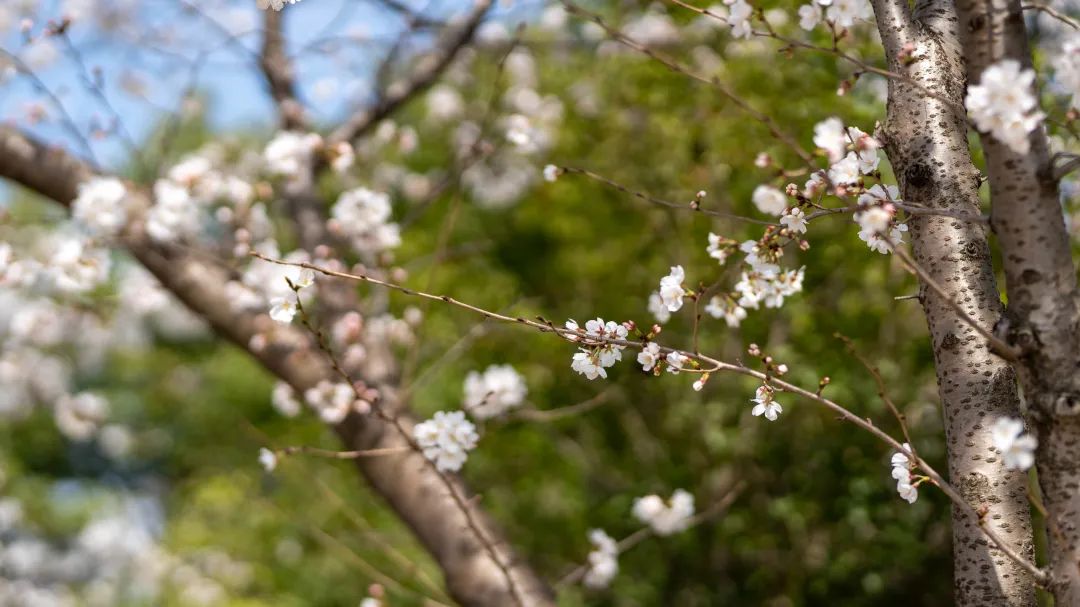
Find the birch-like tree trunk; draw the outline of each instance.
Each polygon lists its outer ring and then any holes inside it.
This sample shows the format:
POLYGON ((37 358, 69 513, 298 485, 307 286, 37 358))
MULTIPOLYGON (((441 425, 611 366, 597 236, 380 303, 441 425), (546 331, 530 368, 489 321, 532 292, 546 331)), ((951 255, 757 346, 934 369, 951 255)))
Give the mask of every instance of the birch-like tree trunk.
MULTIPOLYGON (((950 480, 973 507, 986 509, 986 520, 1017 553, 1033 558, 1032 529, 1024 473, 1007 471, 994 456, 989 426, 995 418, 1020 414, 1015 374, 1007 362, 991 351, 986 339, 970 324, 971 320, 989 332, 1003 313, 984 227, 979 222, 943 215, 917 215, 909 221, 915 261, 942 291, 931 288, 923 279, 919 296, 930 330, 946 434, 950 480), (959 305, 968 318, 962 317, 949 300, 959 305)), ((963 101, 965 76, 955 13, 950 1, 922 2, 911 12, 904 0, 876 0, 873 5, 891 71, 906 75, 911 80, 889 79, 887 120, 881 135, 905 201, 970 217, 979 216, 979 176, 969 154, 963 101)), ((954 589, 957 606, 1011 605, 1035 606, 1035 588, 1031 576, 999 550, 993 549, 973 516, 953 507, 954 589)))
MULTIPOLYGON (((1007 316, 1000 326, 1001 335, 1022 352, 1017 368, 1028 404, 1028 420, 1039 441, 1036 461, 1047 512, 1051 589, 1058 605, 1080 605, 1080 306, 1078 302, 1076 270, 1073 263, 1058 190, 1058 182, 1044 129, 1038 127, 1029 137, 1030 153, 1020 154, 986 134, 981 136, 991 194, 993 228, 1000 242, 1009 303, 1007 316)), ((961 0, 957 5, 970 81, 977 84, 984 69, 999 60, 1011 59, 1030 69, 1032 62, 1021 4, 1018 0, 961 0)))

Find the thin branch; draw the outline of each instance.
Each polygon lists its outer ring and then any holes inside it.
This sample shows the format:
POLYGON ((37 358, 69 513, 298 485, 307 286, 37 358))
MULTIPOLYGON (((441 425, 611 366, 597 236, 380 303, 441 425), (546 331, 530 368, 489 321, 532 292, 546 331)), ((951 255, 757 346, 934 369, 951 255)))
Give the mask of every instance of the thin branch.
POLYGON ((557 167, 561 171, 568 174, 579 174, 607 185, 621 192, 625 193, 652 204, 683 211, 690 211, 714 217, 727 218, 761 225, 772 226, 777 224, 728 212, 702 208, 700 204, 680 204, 657 198, 646 193, 634 190, 586 169, 571 167, 557 167))
POLYGON ((884 238, 885 243, 910 271, 917 275, 920 280, 946 302, 962 320, 988 341, 992 350, 1001 357, 1011 362, 1019 360, 1020 353, 1018 349, 1005 342, 975 321, 958 302, 953 299, 933 278, 902 249, 893 245, 888 238, 884 238))
POLYGON ((620 31, 609 25, 597 14, 584 9, 568 0, 559 0, 570 13, 587 19, 597 24, 613 39, 622 44, 641 53, 662 64, 671 70, 708 85, 716 89, 749 116, 763 125, 773 137, 788 147, 807 164, 812 164, 812 156, 790 135, 784 132, 770 116, 756 109, 717 78, 702 76, 659 54, 648 47, 626 36, 620 31))
MULTIPOLYGON (((983 532, 1001 551, 1030 573, 1039 585, 1047 585, 1049 574, 1013 551, 997 533, 983 522, 983 515, 973 506, 928 463, 880 428, 869 419, 857 415, 845 407, 825 397, 820 392, 812 392, 771 375, 748 367, 740 363, 728 363, 706 355, 658 345, 661 354, 678 353, 705 366, 697 369, 683 368, 684 371, 702 373, 730 372, 766 381, 774 388, 806 398, 823 406, 835 413, 842 419, 868 432, 894 449, 907 455, 962 511, 975 518, 983 532)), ((252 256, 280 265, 306 268, 324 275, 378 285, 411 296, 443 302, 475 313, 493 320, 527 326, 540 332, 554 334, 574 344, 580 344, 585 337, 583 333, 558 326, 544 319, 533 320, 496 313, 445 295, 438 295, 416 290, 363 274, 350 274, 329 269, 305 262, 292 262, 271 258, 253 251, 252 256)), ((643 349, 649 342, 589 335, 587 344, 606 344, 643 349)))
POLYGON ((1080 29, 1080 23, 1050 6, 1040 2, 1034 2, 1030 1, 1021 6, 1023 10, 1033 10, 1043 12, 1055 19, 1074 29, 1080 29))
POLYGON ((351 141, 373 128, 377 123, 433 84, 458 55, 463 48, 467 46, 492 5, 492 0, 477 0, 462 25, 446 33, 431 53, 419 59, 412 74, 404 81, 391 86, 373 107, 365 107, 355 112, 332 132, 328 138, 330 145, 351 141))

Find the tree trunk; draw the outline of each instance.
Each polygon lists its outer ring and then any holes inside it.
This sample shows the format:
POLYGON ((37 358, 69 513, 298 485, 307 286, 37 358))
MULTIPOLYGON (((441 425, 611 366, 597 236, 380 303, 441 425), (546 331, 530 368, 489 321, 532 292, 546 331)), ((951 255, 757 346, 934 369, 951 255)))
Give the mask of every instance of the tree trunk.
MULTIPOLYGON (((1076 275, 1045 131, 1039 127, 1029 136, 1030 153, 1020 155, 988 134, 981 135, 991 193, 993 228, 1000 241, 1009 303, 1007 318, 1000 328, 1004 337, 1021 351, 1021 361, 1017 368, 1029 406, 1028 419, 1039 440, 1036 462, 1046 506, 1052 591, 1058 605, 1080 605, 1080 327, 1076 275)), ((1021 5, 1018 0, 961 0, 958 4, 970 82, 978 82, 984 68, 1006 57, 1030 69, 1032 62, 1021 5)))
MULTIPOLYGON (((967 316, 989 332, 1000 317, 1002 308, 995 280, 985 231, 978 222, 939 215, 918 215, 909 220, 915 261, 942 290, 942 294, 922 283, 919 296, 930 330, 946 433, 950 480, 973 507, 987 509, 986 519, 1017 553, 1032 557, 1033 543, 1025 473, 1007 471, 993 455, 989 425, 998 417, 1019 415, 1019 402, 1014 371, 1003 359, 991 352, 987 341, 957 312, 943 294, 961 306, 967 316)), ((892 71, 907 75, 913 82, 889 79, 888 114, 882 137, 905 201, 948 212, 979 216, 978 175, 968 151, 966 122, 962 111, 964 75, 955 16, 948 2, 921 3, 911 15, 904 0, 874 0, 878 25, 892 71), (914 61, 907 67, 898 55, 906 45, 914 61)), ((965 606, 1005 605, 1035 606, 1035 588, 1031 576, 999 550, 993 549, 974 518, 954 505, 953 516, 955 604, 965 606)))

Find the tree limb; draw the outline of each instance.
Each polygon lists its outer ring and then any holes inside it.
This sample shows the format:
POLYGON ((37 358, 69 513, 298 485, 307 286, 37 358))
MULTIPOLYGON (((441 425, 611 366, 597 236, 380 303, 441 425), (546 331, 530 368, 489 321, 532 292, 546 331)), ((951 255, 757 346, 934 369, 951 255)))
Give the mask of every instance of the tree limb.
MULTIPOLYGON (((920 299, 930 330, 947 441, 950 482, 959 490, 965 502, 987 509, 987 515, 976 519, 958 507, 953 507, 953 536, 955 603, 964 606, 1001 605, 1033 607, 1036 599, 1033 575, 1014 556, 1033 561, 1032 528, 1026 494, 1027 475, 1005 469, 994 454, 988 426, 995 418, 1020 415, 1014 370, 990 348, 992 330, 1002 312, 984 226, 946 216, 921 214, 910 218, 915 266, 920 269, 920 299), (1004 543, 992 548, 983 537, 982 524, 995 530, 1004 543)), ((923 0, 910 13, 905 0, 873 0, 874 7, 890 70, 908 75, 918 86, 904 80, 889 79, 888 115, 882 132, 887 154, 899 182, 902 200, 918 200, 923 207, 974 216, 979 214, 978 173, 968 152, 966 119, 963 113, 964 74, 955 13, 949 1, 923 0), (923 88, 936 93, 928 97, 923 88)))
MULTIPOLYGON (((467 500, 468 516, 456 505, 443 480, 433 473, 422 455, 409 447, 407 440, 377 416, 352 414, 334 429, 348 450, 362 451, 410 448, 405 453, 375 458, 358 458, 355 463, 376 492, 383 497, 440 564, 452 597, 466 605, 499 607, 515 604, 506 577, 478 540, 466 531, 470 517, 484 532, 507 565, 526 606, 554 606, 550 589, 526 563, 515 555, 500 530, 474 501, 467 500)), ((135 220, 120 237, 120 243, 187 307, 207 321, 218 335, 244 349, 266 369, 301 393, 324 379, 334 379, 328 362, 304 333, 290 326, 276 326, 264 348, 252 348, 252 339, 259 331, 260 323, 253 314, 233 312, 223 288, 228 278, 221 269, 202 261, 182 248, 153 243, 135 220)), ((7 127, 0 127, 0 175, 67 207, 76 196, 79 182, 92 174, 86 166, 63 151, 50 147, 7 127)), ((401 425, 410 432, 414 423, 408 413, 396 408, 401 425)), ((459 478, 450 476, 453 489, 463 496, 469 493, 459 478)))
MULTIPOLYGON (((1025 354, 1017 368, 1029 406, 1029 417, 1039 442, 1036 459, 1050 525, 1062 531, 1049 537, 1050 568, 1054 577, 1052 591, 1058 605, 1080 605, 1080 461, 1080 298, 1077 293, 1077 279, 1046 134, 1041 125, 1029 135, 1030 151, 1021 155, 989 134, 980 133, 991 194, 991 222, 1000 243, 1009 304, 1003 332, 1025 354)), ((1033 66, 1020 0, 963 0, 957 3, 970 82, 977 82, 988 65, 1003 59, 1014 59, 1027 69, 1033 66)))

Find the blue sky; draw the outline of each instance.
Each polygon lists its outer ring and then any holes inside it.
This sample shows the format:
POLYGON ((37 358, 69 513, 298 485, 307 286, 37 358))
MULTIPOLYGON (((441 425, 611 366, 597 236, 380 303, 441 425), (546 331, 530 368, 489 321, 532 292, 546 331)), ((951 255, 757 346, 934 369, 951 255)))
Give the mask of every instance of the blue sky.
MULTIPOLYGON (((125 5, 136 7, 126 38, 97 28, 91 15, 75 19, 67 34, 82 57, 82 66, 70 54, 62 38, 50 38, 57 58, 35 73, 55 96, 55 100, 42 93, 30 78, 21 74, 0 85, 0 118, 87 157, 58 119, 57 100, 82 131, 88 131, 91 124, 111 124, 113 114, 85 83, 94 78, 89 72, 101 68, 101 89, 132 140, 137 142, 175 110, 182 92, 192 85, 209 101, 206 112, 212 125, 219 130, 272 125, 275 117, 255 62, 262 16, 252 0, 43 0, 32 12, 31 36, 37 38, 48 23, 68 11, 77 15, 81 5, 96 4, 95 16, 125 5), (155 39, 164 34, 176 40, 166 45, 129 40, 134 35, 155 39), (37 124, 28 119, 34 106, 43 107, 49 118, 37 124), (124 91, 141 86, 149 103, 124 91), (184 3, 199 6, 200 12, 184 11, 184 3), (200 70, 193 69, 195 57, 201 57, 200 70), (236 36, 227 36, 222 29, 232 28, 236 36)), ((317 121, 329 122, 370 97, 370 84, 374 68, 406 25, 403 19, 376 0, 304 0, 285 9, 290 54, 294 55, 302 97, 307 100, 317 121), (346 53, 330 54, 312 44, 317 41, 337 42, 350 37, 353 45, 346 53), (369 42, 357 45, 358 36, 369 42)), ((5 50, 29 62, 40 52, 41 41, 28 44, 20 28, 19 4, 34 5, 34 0, 2 0, 0 11, 7 11, 7 28, 0 14, 0 42, 5 50)), ((115 134, 90 143, 95 158, 108 170, 123 167, 128 154, 120 136, 115 134)), ((472 4, 459 0, 404 0, 434 17, 463 12, 472 4)), ((500 9, 496 15, 499 20, 515 20, 536 10, 537 1, 500 9)), ((415 36, 413 50, 431 43, 430 37, 415 36)))

